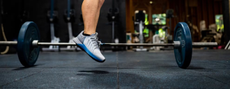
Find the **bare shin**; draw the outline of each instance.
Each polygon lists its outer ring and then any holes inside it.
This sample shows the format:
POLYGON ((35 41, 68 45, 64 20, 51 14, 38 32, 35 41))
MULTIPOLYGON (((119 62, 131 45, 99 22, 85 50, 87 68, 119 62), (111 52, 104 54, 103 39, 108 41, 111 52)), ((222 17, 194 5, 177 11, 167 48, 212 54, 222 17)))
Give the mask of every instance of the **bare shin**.
POLYGON ((89 34, 90 35, 95 33, 96 31, 98 21, 100 13, 100 10, 104 2, 104 0, 84 0, 82 4, 82 12, 84 23, 84 32, 85 34, 89 34))

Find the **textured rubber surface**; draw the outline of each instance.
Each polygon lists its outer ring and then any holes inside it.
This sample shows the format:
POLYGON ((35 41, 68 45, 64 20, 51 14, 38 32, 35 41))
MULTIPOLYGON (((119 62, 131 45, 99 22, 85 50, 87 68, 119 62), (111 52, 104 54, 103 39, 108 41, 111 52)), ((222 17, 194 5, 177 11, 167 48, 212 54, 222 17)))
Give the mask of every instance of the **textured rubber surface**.
POLYGON ((40 52, 40 55, 34 67, 29 68, 25 68, 19 63, 18 59, 17 54, 0 55, 1 62, 0 63, 0 88, 3 89, 50 89, 91 89, 162 89, 160 88, 167 89, 230 89, 230 55, 230 51, 226 50, 193 50, 193 59, 190 66, 186 69, 182 69, 178 67, 175 61, 174 54, 173 50, 171 51, 149 52, 103 52, 107 59, 105 63, 98 63, 94 61, 85 53, 81 51, 79 52, 40 52))

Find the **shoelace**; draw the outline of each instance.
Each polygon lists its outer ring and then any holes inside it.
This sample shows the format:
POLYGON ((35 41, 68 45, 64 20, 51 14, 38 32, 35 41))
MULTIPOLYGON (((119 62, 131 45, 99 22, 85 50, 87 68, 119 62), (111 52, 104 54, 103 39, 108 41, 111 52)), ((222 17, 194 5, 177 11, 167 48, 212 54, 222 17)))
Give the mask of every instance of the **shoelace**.
POLYGON ((97 37, 93 37, 89 38, 92 40, 92 46, 93 44, 95 48, 93 49, 98 49, 96 48, 100 49, 101 41, 98 41, 98 37, 96 36, 97 37))

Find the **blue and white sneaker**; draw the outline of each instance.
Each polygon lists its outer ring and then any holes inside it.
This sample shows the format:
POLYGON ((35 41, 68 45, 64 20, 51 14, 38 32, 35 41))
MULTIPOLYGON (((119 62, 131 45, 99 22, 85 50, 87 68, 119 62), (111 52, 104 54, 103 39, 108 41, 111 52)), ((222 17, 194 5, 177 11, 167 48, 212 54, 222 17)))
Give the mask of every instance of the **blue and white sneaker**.
POLYGON ((91 58, 98 62, 104 62, 105 60, 105 58, 102 54, 99 47, 100 43, 99 45, 97 34, 98 36, 98 33, 93 34, 89 36, 84 36, 83 34, 83 30, 77 37, 72 40, 77 44, 77 46, 87 53, 91 58))

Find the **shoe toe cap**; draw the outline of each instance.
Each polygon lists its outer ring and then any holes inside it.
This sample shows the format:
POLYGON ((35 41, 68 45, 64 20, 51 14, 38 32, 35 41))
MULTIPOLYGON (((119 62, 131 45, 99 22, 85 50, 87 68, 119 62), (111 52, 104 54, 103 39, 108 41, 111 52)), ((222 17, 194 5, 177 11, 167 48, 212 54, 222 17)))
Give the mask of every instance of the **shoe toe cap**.
POLYGON ((95 50, 94 53, 100 60, 102 62, 106 61, 105 60, 105 58, 100 51, 101 50, 95 50))

